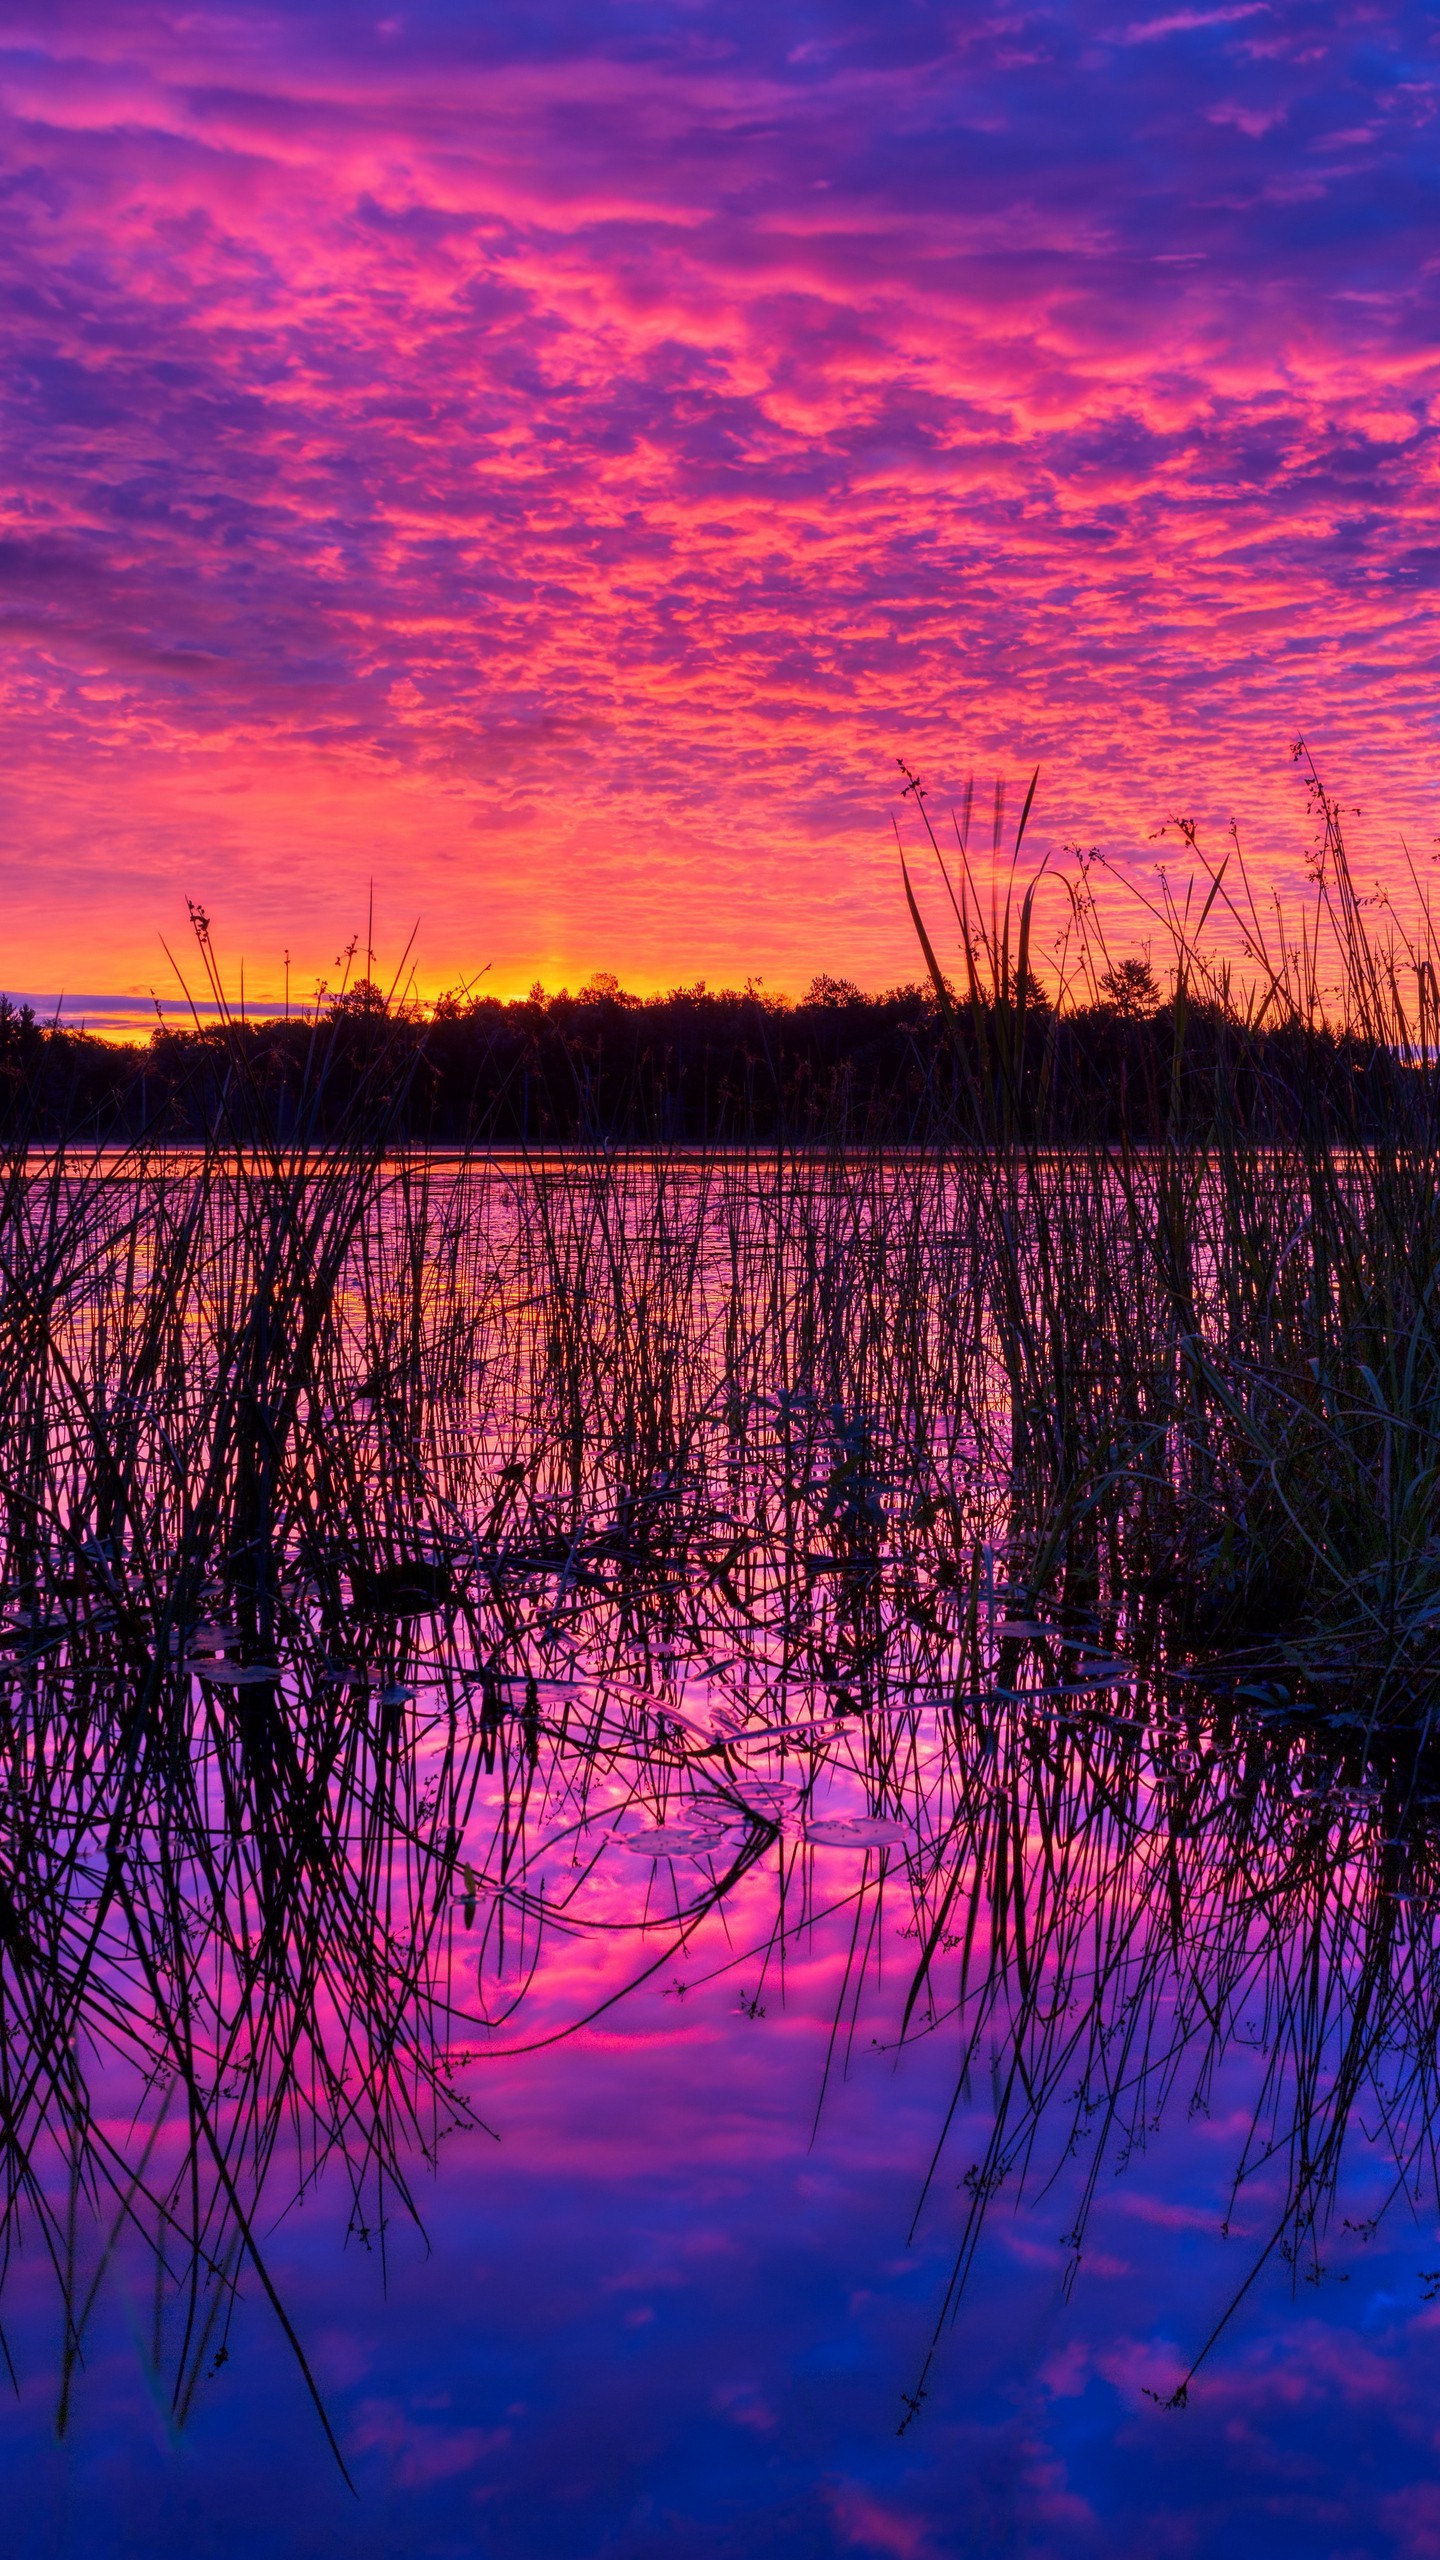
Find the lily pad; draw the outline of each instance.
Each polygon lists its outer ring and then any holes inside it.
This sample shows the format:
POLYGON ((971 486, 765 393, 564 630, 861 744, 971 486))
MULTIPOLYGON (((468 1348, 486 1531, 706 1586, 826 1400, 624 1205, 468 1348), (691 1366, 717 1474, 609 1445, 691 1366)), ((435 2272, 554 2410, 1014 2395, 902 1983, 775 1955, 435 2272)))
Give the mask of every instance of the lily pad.
POLYGON ((621 1835, 615 1844, 630 1854, 654 1858, 705 1854, 718 1844, 720 1836, 715 1831, 669 1824, 652 1830, 621 1835))
POLYGON ((186 1661, 185 1668, 208 1684, 232 1688, 275 1684, 282 1676, 277 1665, 247 1664, 212 1658, 186 1661))
POLYGON ((913 1836, 903 1823, 885 1816, 850 1816, 818 1819, 806 1825, 804 1837, 808 1844, 862 1850, 874 1847, 909 1846, 913 1836))

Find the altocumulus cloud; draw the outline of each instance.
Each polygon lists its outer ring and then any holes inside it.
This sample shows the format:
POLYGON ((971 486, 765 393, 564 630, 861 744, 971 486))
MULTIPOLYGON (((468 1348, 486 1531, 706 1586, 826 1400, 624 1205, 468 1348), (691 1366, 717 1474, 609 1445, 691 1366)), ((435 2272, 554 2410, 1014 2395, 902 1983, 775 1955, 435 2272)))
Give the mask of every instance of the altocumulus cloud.
POLYGON ((1436 27, 1430 11, 1252 1, 1214 9, 699 6, 195 10, 63 3, 5 12, 0 68, 5 361, 12 460, 0 544, 16 974, 53 985, 56 900, 136 968, 185 887, 223 893, 277 943, 290 923, 316 952, 369 860, 455 957, 521 975, 551 953, 654 977, 692 965, 802 977, 824 959, 876 976, 913 966, 884 865, 886 779, 897 747, 937 772, 1043 755, 1052 828, 1133 848, 1178 796, 1248 812, 1281 848, 1284 739, 1310 728, 1364 801, 1382 789, 1395 822, 1422 826, 1435 740, 1436 27))

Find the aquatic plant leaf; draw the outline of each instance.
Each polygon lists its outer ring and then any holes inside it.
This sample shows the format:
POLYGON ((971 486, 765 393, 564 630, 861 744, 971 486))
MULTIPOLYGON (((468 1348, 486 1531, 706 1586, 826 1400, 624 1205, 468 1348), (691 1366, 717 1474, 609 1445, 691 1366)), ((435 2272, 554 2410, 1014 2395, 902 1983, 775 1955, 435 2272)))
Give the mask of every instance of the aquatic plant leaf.
POLYGON ((808 1844, 839 1848, 863 1849, 871 1847, 913 1845, 913 1834, 904 1823, 888 1817, 867 1815, 816 1819, 806 1824, 803 1836, 808 1844))

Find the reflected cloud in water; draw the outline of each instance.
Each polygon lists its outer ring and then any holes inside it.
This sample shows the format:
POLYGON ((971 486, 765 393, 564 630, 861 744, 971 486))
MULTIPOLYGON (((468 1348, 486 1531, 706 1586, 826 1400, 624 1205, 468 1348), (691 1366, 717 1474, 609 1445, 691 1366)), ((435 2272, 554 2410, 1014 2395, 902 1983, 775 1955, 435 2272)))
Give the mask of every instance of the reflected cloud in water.
POLYGON ((967 1282, 952 1169, 865 1161, 791 1169, 783 1219, 758 1167, 294 1165, 240 1157, 17 1175, 2 1388, 12 1417, 0 1717, 9 1786, 0 1941, 10 2254, 2 2297, 26 2548, 100 2553, 115 2528, 239 2552, 1118 2552, 1144 2527, 1166 2547, 1427 2549, 1430 2390, 1440 2294, 1433 2185, 1435 1778, 1425 1734, 1233 1661, 1167 1657, 1161 1624, 1084 1555, 1046 1578, 1002 1373, 952 1315, 967 1282))

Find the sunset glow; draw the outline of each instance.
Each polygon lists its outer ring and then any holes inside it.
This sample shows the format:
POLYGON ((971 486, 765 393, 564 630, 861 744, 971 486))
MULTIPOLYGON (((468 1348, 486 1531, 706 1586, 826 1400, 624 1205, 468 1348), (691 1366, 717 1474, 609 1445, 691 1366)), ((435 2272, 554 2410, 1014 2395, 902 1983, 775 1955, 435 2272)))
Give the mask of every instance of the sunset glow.
POLYGON ((877 985, 918 973, 889 831, 899 754, 945 790, 1042 765, 1036 849, 1080 841, 1142 866, 1167 815, 1240 822, 1261 866, 1298 877, 1307 822, 1287 743, 1303 731, 1383 876, 1435 849, 1437 23, 1429 10, 1259 1, 1135 14, 1106 6, 719 5, 202 9, 68 0, 6 10, 0 49, 10 470, 3 500, 6 985, 172 992, 163 952, 197 897, 257 995, 331 974, 374 889, 381 960, 393 964, 413 925, 419 986, 429 994, 483 970, 499 993, 610 969, 639 989, 695 978, 799 988, 822 967, 877 985))

